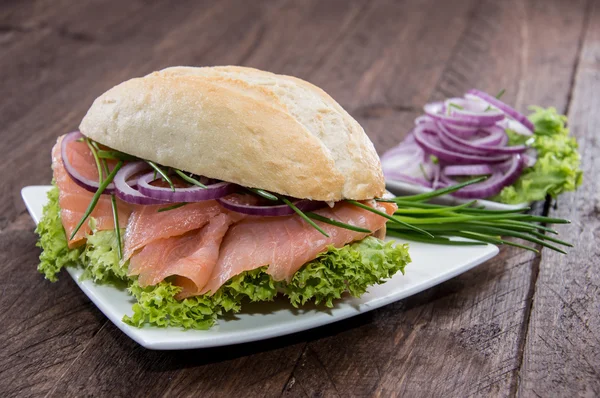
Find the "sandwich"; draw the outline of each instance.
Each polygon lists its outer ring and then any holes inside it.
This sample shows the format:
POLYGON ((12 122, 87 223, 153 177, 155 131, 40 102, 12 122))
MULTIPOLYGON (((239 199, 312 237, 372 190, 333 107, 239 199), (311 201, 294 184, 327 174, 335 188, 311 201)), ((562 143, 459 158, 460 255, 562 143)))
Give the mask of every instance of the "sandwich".
POLYGON ((240 310, 245 302, 274 300, 277 295, 297 307, 310 303, 330 307, 345 294, 360 296, 372 285, 382 283, 410 263, 407 245, 384 242, 387 220, 395 213, 396 203, 380 200, 386 191, 380 161, 374 148, 361 126, 326 92, 303 80, 249 68, 229 67, 172 67, 121 83, 96 98, 77 130, 59 137, 52 151, 53 186, 37 230, 41 250, 39 270, 52 282, 63 267, 83 267, 83 277, 99 283, 125 284, 136 303, 123 321, 139 327, 146 325, 203 329, 211 327, 224 313, 240 310))

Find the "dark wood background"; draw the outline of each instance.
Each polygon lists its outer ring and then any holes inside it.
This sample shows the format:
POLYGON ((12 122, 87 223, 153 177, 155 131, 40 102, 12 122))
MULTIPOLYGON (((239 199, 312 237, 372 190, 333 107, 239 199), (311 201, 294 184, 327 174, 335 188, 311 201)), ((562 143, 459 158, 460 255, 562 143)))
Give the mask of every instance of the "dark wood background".
POLYGON ((0 167, 3 176, 0 191, 0 392, 1 396, 391 396, 600 396, 600 260, 600 149, 600 2, 591 0, 251 1, 58 1, 3 0, 0 4, 0 167), (585 183, 578 193, 562 195, 557 208, 541 202, 536 212, 570 218, 574 223, 559 228, 561 234, 577 245, 567 257, 544 250, 538 255, 504 247, 497 258, 432 289, 370 313, 312 331, 261 342, 214 349, 177 352, 149 352, 127 338, 96 309, 66 274, 54 285, 35 272, 38 254, 32 223, 18 193, 23 186, 50 182, 49 151, 57 136, 74 129, 95 97, 123 80, 171 65, 219 65, 226 64, 246 65, 301 77, 324 88, 362 123, 380 153, 400 141, 425 102, 461 94, 473 86, 493 93, 505 87, 505 100, 524 111, 529 104, 552 105, 569 116, 572 132, 579 138, 585 171, 585 183))

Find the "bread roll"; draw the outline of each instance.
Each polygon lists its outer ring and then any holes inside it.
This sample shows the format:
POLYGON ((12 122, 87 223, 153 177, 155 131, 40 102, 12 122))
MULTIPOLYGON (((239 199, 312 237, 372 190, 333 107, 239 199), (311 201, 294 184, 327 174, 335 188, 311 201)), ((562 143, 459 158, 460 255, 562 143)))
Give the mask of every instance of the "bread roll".
POLYGON ((380 161, 372 144, 359 124, 334 100, 321 89, 303 80, 249 68, 229 67, 172 67, 121 83, 97 98, 81 122, 80 129, 83 134, 100 143, 129 154, 199 175, 299 198, 329 201, 348 199, 364 200, 382 196, 384 192, 384 182, 380 161))

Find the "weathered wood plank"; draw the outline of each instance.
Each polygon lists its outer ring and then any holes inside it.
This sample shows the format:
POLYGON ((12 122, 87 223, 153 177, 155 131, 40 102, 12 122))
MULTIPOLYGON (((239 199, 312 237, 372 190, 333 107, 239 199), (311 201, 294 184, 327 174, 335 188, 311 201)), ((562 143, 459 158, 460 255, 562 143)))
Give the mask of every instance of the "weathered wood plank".
POLYGON ((558 202, 558 208, 551 211, 551 215, 570 219, 573 223, 556 229, 576 245, 568 257, 547 252, 542 259, 536 287, 520 379, 519 396, 600 396, 600 277, 598 270, 600 251, 598 244, 600 240, 600 157, 599 133, 600 129, 600 43, 600 4, 591 1, 582 54, 577 71, 575 88, 568 115, 570 128, 579 141, 584 171, 584 184, 576 193, 563 195, 558 202))
POLYGON ((304 78, 324 87, 363 124, 380 152, 402 139, 425 100, 460 94, 474 84, 487 91, 508 88, 507 101, 516 102, 521 110, 530 102, 565 107, 577 49, 575 45, 584 17, 584 1, 502 2, 464 0, 455 2, 414 1, 306 2, 228 0, 214 3, 180 2, 110 2, 26 1, 0 5, 0 90, 12 100, 0 103, 1 167, 11 170, 0 187, 0 267, 8 277, 0 280, 0 341, 0 389, 4 395, 47 394, 53 396, 116 395, 276 396, 282 391, 287 395, 461 395, 506 395, 516 388, 516 378, 539 258, 513 250, 503 250, 498 259, 429 291, 369 314, 298 335, 239 346, 184 352, 150 352, 136 345, 112 325, 83 296, 65 274, 57 285, 50 285, 35 273, 34 235, 15 186, 50 181, 49 159, 41 155, 58 135, 76 126, 95 96, 118 82, 171 64, 244 64, 304 78))
MULTIPOLYGON (((490 395, 509 396, 516 390, 526 323, 528 318, 539 256, 513 249, 503 249, 499 257, 476 269, 417 296, 374 312, 371 319, 346 332, 310 343, 304 351, 286 392, 289 396, 316 395, 346 396, 351 395, 447 396, 490 395)), ((584 2, 570 3, 568 9, 561 1, 545 2, 541 5, 534 3, 479 1, 471 11, 471 18, 438 83, 430 92, 433 99, 459 95, 474 85, 491 92, 503 88, 507 89, 506 101, 520 103, 521 110, 529 103, 566 104, 570 91, 568 83, 577 57, 577 48, 570 44, 579 37, 584 16, 584 2), (545 45, 545 39, 559 37, 562 47, 545 45), (545 66, 545 59, 563 58, 553 67, 545 66), (541 44, 544 49, 543 55, 533 51, 541 44), (545 85, 552 87, 552 91, 541 89, 545 85)), ((395 131, 398 127, 383 121, 382 131, 395 131)), ((386 85, 386 79, 374 83, 386 85)))

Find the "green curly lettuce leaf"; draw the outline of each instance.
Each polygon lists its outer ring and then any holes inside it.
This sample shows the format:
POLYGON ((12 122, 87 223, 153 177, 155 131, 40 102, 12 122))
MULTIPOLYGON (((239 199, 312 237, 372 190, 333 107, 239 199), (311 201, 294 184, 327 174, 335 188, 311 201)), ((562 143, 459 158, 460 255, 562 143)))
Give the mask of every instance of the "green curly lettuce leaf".
MULTIPOLYGON (((96 231, 93 218, 90 222, 93 233, 87 236, 87 243, 79 258, 81 264, 86 264, 81 279, 91 279, 98 283, 107 283, 115 280, 128 280, 127 271, 128 263, 121 266, 118 253, 117 235, 114 230, 96 231)), ((122 230, 121 237, 124 233, 124 230, 122 230)))
POLYGON ((180 327, 188 329, 207 329, 214 325, 218 317, 227 312, 238 312, 244 300, 253 301, 272 301, 278 292, 274 281, 264 272, 267 267, 245 272, 234 277, 223 286, 212 296, 204 295, 178 300, 174 297, 182 289, 172 284, 168 281, 164 281, 155 286, 142 287, 133 279, 128 290, 138 300, 132 307, 133 315, 124 317, 123 321, 134 326, 141 327, 145 324, 162 327, 180 327))
POLYGON ((53 282, 57 281, 57 275, 61 269, 67 266, 75 266, 78 262, 82 249, 80 248, 69 250, 67 243, 67 238, 60 217, 60 209, 58 200, 59 192, 53 180, 53 187, 47 194, 48 201, 43 210, 43 216, 38 225, 35 231, 40 237, 36 245, 42 249, 38 271, 44 274, 47 279, 53 282))
POLYGON ((513 204, 541 200, 545 199, 546 195, 550 195, 555 198, 563 192, 573 191, 582 183, 583 173, 580 167, 581 162, 576 139, 569 135, 566 116, 560 114, 553 108, 530 107, 534 112, 528 117, 535 125, 534 137, 528 137, 520 135, 508 130, 510 145, 530 144, 537 152, 537 162, 533 167, 526 169, 514 184, 505 188, 493 200, 513 204))
POLYGON ((141 288, 136 279, 127 276, 127 264, 119 265, 115 231, 97 231, 88 236, 86 246, 69 251, 64 230, 59 215, 58 190, 55 186, 48 194, 49 201, 45 208, 43 217, 36 231, 40 235, 39 246, 43 248, 38 269, 54 282, 57 274, 64 266, 81 266, 85 269, 82 278, 90 278, 99 283, 127 283, 129 292, 135 300, 131 316, 125 316, 123 322, 139 327, 146 325, 200 329, 210 328, 216 322, 218 317, 228 312, 238 312, 244 302, 261 301, 272 301, 281 291, 295 307, 311 301, 331 307, 334 299, 340 298, 345 291, 354 296, 361 296, 370 285, 381 283, 399 271, 404 272, 404 268, 410 260, 407 245, 386 243, 372 236, 338 249, 331 247, 312 261, 306 264, 297 272, 289 283, 273 280, 266 272, 266 267, 248 271, 234 277, 225 284, 212 296, 203 295, 180 300, 175 298, 181 288, 166 280, 155 286, 141 288))
POLYGON ((308 263, 294 275, 290 283, 284 286, 285 294, 293 305, 297 307, 310 301, 332 307, 334 299, 338 299, 346 291, 357 298, 365 293, 369 286, 382 283, 399 271, 404 273, 404 267, 411 261, 408 252, 408 246, 382 241, 373 237, 367 237, 361 241, 350 244, 338 249, 332 246, 327 252, 321 254, 314 260, 308 263))

